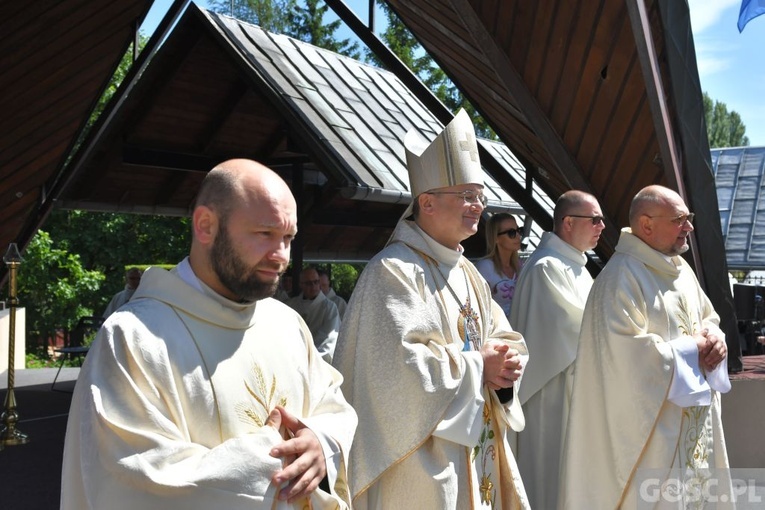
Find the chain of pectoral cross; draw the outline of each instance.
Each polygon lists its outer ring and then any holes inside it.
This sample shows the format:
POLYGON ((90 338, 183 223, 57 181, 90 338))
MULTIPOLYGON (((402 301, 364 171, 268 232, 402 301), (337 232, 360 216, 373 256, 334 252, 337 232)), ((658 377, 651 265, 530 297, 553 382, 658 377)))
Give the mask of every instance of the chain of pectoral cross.
POLYGON ((479 351, 481 344, 480 335, 477 328, 479 316, 475 310, 471 305, 470 298, 470 287, 465 269, 460 267, 463 273, 465 279, 467 295, 465 304, 463 304, 438 265, 438 261, 433 261, 433 265, 441 276, 450 292, 459 306, 460 311, 460 315, 463 319, 464 323, 464 328, 466 335, 466 343, 468 342, 472 345, 474 350, 479 351))

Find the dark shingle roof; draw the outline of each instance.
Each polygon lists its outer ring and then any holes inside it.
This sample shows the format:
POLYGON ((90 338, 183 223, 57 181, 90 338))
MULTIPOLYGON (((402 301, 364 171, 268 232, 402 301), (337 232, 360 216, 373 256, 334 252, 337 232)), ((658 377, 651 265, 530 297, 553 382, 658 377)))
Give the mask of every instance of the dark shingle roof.
POLYGON ((712 165, 715 178, 720 216, 728 264, 730 269, 744 269, 765 268, 765 147, 742 147, 736 148, 715 149, 711 151, 712 165))
MULTIPOLYGON (((442 128, 441 124, 404 85, 395 75, 387 71, 283 35, 268 32, 257 26, 207 11, 207 16, 236 49, 255 72, 278 95, 290 114, 301 120, 339 164, 334 168, 350 186, 377 188, 400 193, 402 204, 409 201, 409 185, 403 140, 407 130, 415 129, 426 139, 433 139, 442 128)), ((510 209, 520 212, 520 208, 490 176, 486 174, 487 193, 494 207, 510 209)), ((522 167, 502 144, 495 151, 508 171, 514 171, 523 183, 522 167)))

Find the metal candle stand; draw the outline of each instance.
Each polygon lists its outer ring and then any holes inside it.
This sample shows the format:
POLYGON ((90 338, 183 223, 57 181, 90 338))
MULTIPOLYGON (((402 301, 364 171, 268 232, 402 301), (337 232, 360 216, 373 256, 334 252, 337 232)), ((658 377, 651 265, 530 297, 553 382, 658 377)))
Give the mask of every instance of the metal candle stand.
POLYGON ((8 353, 9 353, 7 390, 5 399, 4 410, 0 418, 2 425, 0 429, 0 450, 6 445, 17 445, 26 444, 29 440, 28 436, 17 429, 16 425, 20 419, 16 409, 16 401, 14 392, 15 376, 15 343, 16 321, 16 310, 18 306, 16 277, 18 268, 22 261, 16 243, 11 243, 3 259, 9 270, 9 320, 10 324, 8 353))

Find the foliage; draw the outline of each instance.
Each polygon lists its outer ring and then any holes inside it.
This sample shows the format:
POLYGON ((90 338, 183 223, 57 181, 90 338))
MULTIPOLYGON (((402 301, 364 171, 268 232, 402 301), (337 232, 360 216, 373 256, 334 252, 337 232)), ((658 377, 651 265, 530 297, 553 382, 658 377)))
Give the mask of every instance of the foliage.
MULTIPOLYGON (((99 100, 90 120, 92 125, 97 118, 104 109, 127 75, 133 63, 133 45, 132 42, 123 56, 114 74, 99 100)), ((145 36, 139 33, 139 50, 143 48, 148 40, 145 36)))
POLYGON ((230 16, 243 21, 257 25, 270 32, 283 34, 287 32, 291 21, 290 14, 296 5, 296 0, 211 0, 209 4, 209 10, 230 16))
POLYGON ((340 263, 336 264, 328 264, 324 265, 324 269, 331 273, 332 287, 336 293, 345 299, 349 300, 361 272, 364 266, 363 264, 355 264, 340 263))
POLYGON ((48 233, 40 229, 23 254, 24 261, 19 270, 18 279, 20 304, 27 308, 26 319, 27 339, 46 338, 54 336, 57 329, 71 329, 80 317, 94 314, 92 309, 86 305, 97 293, 104 278, 100 272, 86 269, 77 254, 70 253, 62 246, 56 246, 48 233))
POLYGON ((334 35, 343 22, 339 19, 329 23, 324 23, 323 18, 329 7, 321 0, 304 0, 305 6, 296 5, 290 14, 290 25, 287 33, 297 39, 325 49, 357 59, 361 57, 358 43, 349 39, 337 40, 334 35))
MULTIPOLYGON (((380 3, 387 19, 387 25, 381 35, 382 39, 391 50, 431 91, 449 110, 456 113, 460 108, 464 108, 473 121, 477 135, 488 139, 497 140, 497 136, 488 124, 480 115, 475 108, 463 95, 446 74, 424 50, 410 31, 387 4, 380 3)), ((368 49, 366 54, 367 60, 381 67, 383 63, 368 49)))
MULTIPOLYGON (((29 369, 34 368, 57 368, 62 363, 61 359, 58 359, 50 357, 45 346, 39 346, 39 347, 27 352, 25 360, 25 368, 29 369)), ((81 366, 84 360, 84 356, 75 356, 71 358, 67 356, 63 361, 63 366, 68 367, 77 367, 81 366)))
POLYGON ((735 111, 728 112, 727 105, 724 103, 712 100, 707 93, 703 93, 703 103, 709 144, 711 148, 718 148, 748 146, 749 140, 745 133, 746 128, 741 119, 740 115, 735 111))
POLYGON ((176 264, 187 255, 191 240, 189 219, 174 217, 56 210, 51 214, 44 227, 59 244, 61 248, 79 256, 85 268, 102 273, 105 277, 105 282, 101 289, 88 300, 84 300, 85 305, 100 313, 114 294, 124 287, 124 275, 126 267, 162 264, 176 264))
POLYGON ((27 352, 25 359, 25 368, 29 369, 32 368, 51 368, 58 365, 58 361, 48 355, 47 350, 43 347, 33 349, 27 352))

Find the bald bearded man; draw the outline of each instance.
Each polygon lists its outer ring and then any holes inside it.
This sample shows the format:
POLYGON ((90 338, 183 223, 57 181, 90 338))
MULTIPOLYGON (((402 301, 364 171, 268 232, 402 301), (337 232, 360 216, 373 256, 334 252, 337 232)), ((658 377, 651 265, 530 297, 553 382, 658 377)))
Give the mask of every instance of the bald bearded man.
POLYGON ((288 262, 291 242, 297 231, 296 204, 286 183, 275 172, 251 160, 230 160, 211 170, 202 183, 192 217, 193 237, 190 255, 171 271, 149 267, 133 299, 107 319, 91 349, 78 380, 69 416, 63 464, 61 508, 158 509, 349 508, 349 495, 345 465, 358 419, 339 389, 343 378, 316 351, 308 328, 296 312, 271 297, 288 262))

